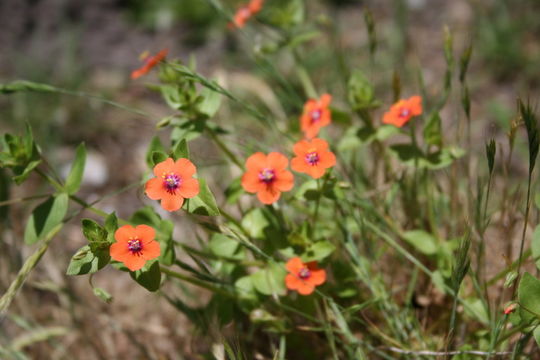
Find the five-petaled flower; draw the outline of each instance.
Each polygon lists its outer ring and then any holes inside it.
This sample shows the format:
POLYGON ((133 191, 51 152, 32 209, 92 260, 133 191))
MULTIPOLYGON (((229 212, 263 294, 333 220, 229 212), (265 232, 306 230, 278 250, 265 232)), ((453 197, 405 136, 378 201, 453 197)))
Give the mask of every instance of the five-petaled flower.
POLYGON ((331 95, 327 94, 323 94, 319 100, 313 99, 309 99, 304 105, 303 113, 300 119, 301 130, 304 132, 306 138, 310 139, 317 136, 321 128, 330 124, 331 120, 331 112, 328 107, 332 99, 331 95))
POLYGON ((170 157, 164 161, 159 163, 154 167, 153 172, 156 177, 151 179, 146 182, 145 189, 147 195, 150 199, 157 200, 161 200, 161 204, 162 208, 168 211, 175 211, 181 208, 183 204, 184 198, 191 198, 195 196, 199 193, 199 181, 192 176, 196 173, 196 167, 192 162, 185 158, 181 158, 175 161, 170 157))
POLYGON ((143 66, 135 70, 131 74, 131 78, 136 79, 146 74, 161 61, 165 58, 168 53, 168 49, 164 49, 153 56, 147 55, 143 58, 144 64, 143 66))
POLYGON ((160 254, 160 246, 158 242, 154 240, 155 236, 155 231, 152 227, 145 225, 139 225, 135 227, 129 225, 125 225, 117 229, 114 236, 117 241, 110 246, 110 255, 112 259, 123 263, 131 271, 135 271, 141 269, 147 261, 157 258, 160 254))
POLYGON ((336 164, 336 156, 330 151, 328 151, 328 143, 324 140, 317 138, 310 140, 302 140, 296 143, 293 149, 296 156, 291 161, 291 167, 294 171, 306 173, 312 177, 317 179, 324 175, 325 171, 336 164))
POLYGON ((288 165, 288 160, 283 154, 276 152, 272 152, 267 155, 257 152, 249 157, 246 161, 246 166, 247 170, 244 174, 241 182, 243 187, 247 192, 256 193, 259 200, 265 204, 271 204, 278 200, 282 192, 291 190, 294 184, 294 178, 291 172, 286 169, 288 165))
POLYGON ((238 9, 234 16, 233 21, 231 25, 238 27, 236 28, 241 28, 245 26, 246 22, 253 16, 260 12, 263 6, 264 0, 251 0, 248 4, 243 6, 238 9))
POLYGON ((305 263, 298 257, 293 257, 286 264, 286 269, 290 273, 286 275, 285 280, 286 285, 289 290, 295 290, 302 295, 309 295, 314 291, 316 286, 323 284, 326 280, 326 271, 317 267, 316 261, 305 263))
POLYGON ((413 96, 408 99, 404 99, 400 100, 391 107, 389 111, 384 114, 383 119, 383 123, 393 125, 397 127, 401 127, 405 125, 412 117, 422 114, 422 100, 420 96, 413 96))

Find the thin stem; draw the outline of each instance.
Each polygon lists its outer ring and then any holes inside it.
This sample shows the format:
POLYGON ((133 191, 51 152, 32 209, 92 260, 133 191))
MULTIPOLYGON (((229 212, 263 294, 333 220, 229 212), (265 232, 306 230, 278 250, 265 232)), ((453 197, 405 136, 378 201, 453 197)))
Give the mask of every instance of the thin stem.
POLYGON ((216 294, 223 295, 229 297, 233 297, 235 295, 219 287, 214 286, 203 281, 186 275, 179 273, 161 265, 160 267, 161 272, 166 274, 172 277, 174 277, 187 282, 194 285, 208 290, 216 294))
POLYGON ((215 132, 214 130, 207 126, 206 125, 206 129, 212 139, 216 144, 227 156, 231 161, 241 169, 245 168, 244 167, 243 165, 238 159, 219 138, 215 132))

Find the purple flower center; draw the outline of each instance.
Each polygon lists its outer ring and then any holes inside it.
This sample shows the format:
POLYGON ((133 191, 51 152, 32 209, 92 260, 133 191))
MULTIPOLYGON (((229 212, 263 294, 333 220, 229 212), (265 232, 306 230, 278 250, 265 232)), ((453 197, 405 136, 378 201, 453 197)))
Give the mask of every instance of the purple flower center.
POLYGON ((308 279, 311 275, 311 272, 306 266, 299 271, 298 276, 300 279, 304 280, 308 279))
POLYGON ((321 109, 316 109, 318 110, 313 110, 310 115, 311 117, 311 122, 314 123, 318 122, 320 119, 322 115, 322 113, 321 109))
POLYGON ((182 183, 181 178, 177 175, 173 173, 169 173, 171 174, 164 176, 164 186, 169 193, 174 193, 181 184, 182 183))
POLYGON ((399 116, 403 118, 408 117, 410 115, 411 111, 407 108, 402 108, 400 111, 399 116))
POLYGON ((133 253, 139 253, 142 249, 142 242, 137 238, 131 238, 133 239, 129 239, 127 243, 129 251, 130 251, 133 253))
POLYGON ((318 164, 319 158, 319 157, 317 152, 313 151, 314 152, 310 152, 305 155, 305 161, 309 164, 313 166, 318 164))
POLYGON ((263 182, 267 184, 271 183, 275 178, 275 174, 274 170, 266 168, 259 173, 259 179, 263 182))

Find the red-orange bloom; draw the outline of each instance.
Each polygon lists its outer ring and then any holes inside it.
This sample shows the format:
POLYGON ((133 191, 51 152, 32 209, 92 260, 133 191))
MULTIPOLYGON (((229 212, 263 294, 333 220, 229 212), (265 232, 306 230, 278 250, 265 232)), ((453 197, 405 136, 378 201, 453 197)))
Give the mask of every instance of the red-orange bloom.
POLYGON ((301 130, 304 132, 306 138, 310 139, 317 136, 321 128, 330 124, 331 120, 331 112, 328 107, 332 99, 331 95, 327 94, 323 94, 319 100, 309 99, 304 105, 303 113, 300 119, 301 130))
POLYGON ((288 289, 295 290, 302 295, 309 295, 314 291, 316 286, 323 284, 326 280, 326 270, 317 268, 317 262, 313 261, 314 262, 303 263, 299 257, 295 257, 287 261, 286 268, 289 272, 285 278, 285 282, 288 289))
POLYGON ((413 96, 408 99, 404 99, 400 100, 391 107, 389 111, 385 113, 383 119, 383 123, 393 125, 397 127, 401 127, 405 125, 412 117, 422 114, 422 100, 420 96, 413 96))
POLYGON ((263 6, 264 0, 251 0, 248 4, 239 8, 235 14, 233 20, 232 25, 238 28, 242 28, 250 18, 260 12, 263 6))
POLYGON ((288 165, 288 159, 280 153, 276 152, 272 152, 267 155, 257 152, 249 157, 246 161, 246 166, 247 170, 244 174, 241 181, 243 187, 247 192, 256 193, 259 200, 265 204, 271 204, 278 200, 282 191, 283 192, 291 190, 294 184, 293 174, 286 169, 288 165))
POLYGON ((195 196, 199 193, 199 181, 192 176, 196 173, 196 167, 192 162, 185 158, 181 158, 175 161, 170 157, 164 161, 159 163, 154 167, 153 172, 156 177, 151 179, 146 182, 145 189, 147 195, 150 199, 157 200, 161 200, 161 204, 162 208, 168 211, 175 211, 181 208, 183 204, 184 198, 191 198, 195 196))
POLYGON ((147 56, 143 59, 144 63, 144 65, 138 69, 134 70, 131 74, 131 79, 136 79, 146 74, 161 61, 165 58, 168 53, 168 49, 163 49, 155 55, 153 56, 147 56))
POLYGON ((320 138, 315 138, 311 140, 301 140, 295 144, 293 150, 296 156, 291 161, 291 167, 294 171, 306 173, 316 179, 317 179, 324 175, 325 171, 336 164, 336 158, 334 154, 328 150, 328 143, 320 138))
POLYGON ((111 258, 122 263, 131 271, 135 271, 141 269, 147 261, 157 258, 160 254, 160 244, 154 240, 155 236, 155 231, 152 227, 145 225, 139 225, 135 227, 128 225, 124 225, 115 232, 115 236, 116 242, 111 245, 109 250, 111 258))

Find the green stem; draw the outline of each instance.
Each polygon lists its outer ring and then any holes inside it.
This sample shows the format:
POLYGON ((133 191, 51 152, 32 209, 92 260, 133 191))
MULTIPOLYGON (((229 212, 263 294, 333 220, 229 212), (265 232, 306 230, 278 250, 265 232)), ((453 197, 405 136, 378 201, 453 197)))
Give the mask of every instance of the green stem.
POLYGON ((169 268, 160 265, 161 272, 166 274, 170 276, 187 282, 194 285, 208 290, 214 293, 214 294, 218 294, 223 295, 229 297, 233 297, 235 295, 219 287, 214 286, 203 281, 186 275, 180 273, 169 269, 169 268))
POLYGON ((206 125, 206 129, 212 139, 216 144, 227 156, 231 161, 241 169, 245 169, 243 165, 238 159, 219 138, 215 132, 214 130, 207 126, 206 125))

